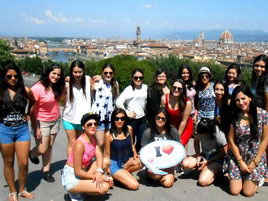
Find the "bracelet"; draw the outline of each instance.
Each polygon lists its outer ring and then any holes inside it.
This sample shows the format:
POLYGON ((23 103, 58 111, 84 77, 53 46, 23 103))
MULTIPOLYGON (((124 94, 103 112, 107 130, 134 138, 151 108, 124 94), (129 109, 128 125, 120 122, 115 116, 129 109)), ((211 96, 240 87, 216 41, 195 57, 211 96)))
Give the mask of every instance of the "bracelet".
POLYGON ((259 163, 255 161, 255 160, 254 158, 253 163, 256 165, 254 166, 258 166, 259 163))
POLYGON ((242 157, 239 159, 237 159, 237 162, 242 161, 242 157))
POLYGON ((105 171, 101 168, 97 168, 96 171, 97 172, 103 174, 104 172, 105 171))

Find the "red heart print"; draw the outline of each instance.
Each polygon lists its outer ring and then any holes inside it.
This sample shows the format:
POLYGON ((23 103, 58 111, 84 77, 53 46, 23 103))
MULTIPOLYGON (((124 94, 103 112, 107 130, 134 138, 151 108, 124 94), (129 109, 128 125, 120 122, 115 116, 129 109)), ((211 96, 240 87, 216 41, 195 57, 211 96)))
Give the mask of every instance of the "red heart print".
POLYGON ((167 154, 169 154, 167 155, 171 154, 174 149, 174 146, 172 145, 166 145, 162 146, 162 151, 167 154))

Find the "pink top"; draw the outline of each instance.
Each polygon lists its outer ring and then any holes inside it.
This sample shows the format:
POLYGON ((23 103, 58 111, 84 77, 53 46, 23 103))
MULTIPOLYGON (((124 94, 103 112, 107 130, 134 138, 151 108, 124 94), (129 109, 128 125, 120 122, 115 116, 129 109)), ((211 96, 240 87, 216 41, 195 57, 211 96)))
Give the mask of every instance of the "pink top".
MULTIPOLYGON (((92 138, 93 140, 92 144, 90 144, 84 140, 83 136, 81 135, 77 140, 81 141, 84 145, 84 148, 85 150, 82 157, 82 164, 83 168, 85 168, 89 166, 92 162, 92 159, 95 157, 96 153, 95 155, 96 142, 94 138, 92 138)), ((73 167, 73 150, 72 150, 67 160, 67 163, 72 164, 73 167)))
POLYGON ((35 115, 36 113, 37 120, 47 122, 53 121, 58 119, 60 115, 59 104, 59 103, 57 99, 55 99, 54 93, 51 91, 46 90, 44 86, 40 83, 42 82, 37 82, 31 89, 34 95, 36 101, 35 105, 36 103, 35 115))

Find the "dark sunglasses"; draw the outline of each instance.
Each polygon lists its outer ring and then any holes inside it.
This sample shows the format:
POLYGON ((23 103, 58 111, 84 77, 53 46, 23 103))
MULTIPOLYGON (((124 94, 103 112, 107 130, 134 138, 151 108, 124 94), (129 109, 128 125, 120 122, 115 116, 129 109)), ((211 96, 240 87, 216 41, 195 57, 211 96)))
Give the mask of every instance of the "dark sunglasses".
POLYGON ((120 121, 125 121, 126 119, 125 115, 124 117, 115 117, 114 120, 117 121, 122 120, 120 121))
POLYGON ((104 72, 104 75, 109 75, 107 74, 113 75, 113 72, 104 72))
POLYGON ((201 78, 209 78, 209 75, 201 75, 201 78))
POLYGON ((135 80, 139 80, 137 79, 142 80, 145 78, 142 76, 134 76, 133 79, 135 80))
POLYGON ((17 79, 20 77, 17 75, 6 75, 6 79, 9 80, 13 79, 12 78, 13 76, 16 80, 17 79))
POLYGON ((182 91, 183 89, 184 88, 173 86, 172 87, 173 91, 177 91, 175 90, 179 91, 182 91))
POLYGON ((156 116, 156 118, 155 119, 159 121, 161 120, 162 121, 166 121, 166 118, 164 117, 156 116))
POLYGON ((94 125, 96 128, 98 125, 97 121, 96 123, 88 123, 87 122, 86 127, 92 127, 94 125))

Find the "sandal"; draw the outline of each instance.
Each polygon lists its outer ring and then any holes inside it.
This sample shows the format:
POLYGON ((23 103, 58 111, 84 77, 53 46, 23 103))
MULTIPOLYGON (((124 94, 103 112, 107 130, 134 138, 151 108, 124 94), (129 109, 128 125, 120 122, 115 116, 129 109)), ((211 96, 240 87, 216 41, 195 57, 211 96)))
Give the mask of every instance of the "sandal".
POLYGON ((9 193, 8 200, 9 201, 18 201, 18 199, 17 192, 11 192, 13 193, 9 193))
POLYGON ((17 195, 20 197, 22 197, 28 199, 33 199, 35 196, 34 195, 30 193, 25 190, 21 192, 17 195))

